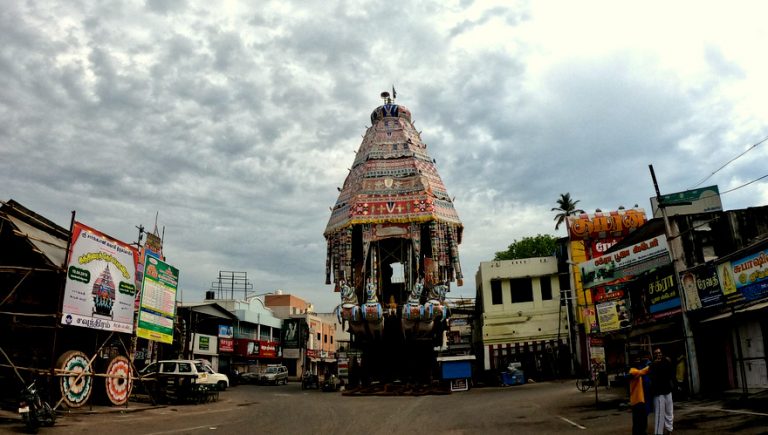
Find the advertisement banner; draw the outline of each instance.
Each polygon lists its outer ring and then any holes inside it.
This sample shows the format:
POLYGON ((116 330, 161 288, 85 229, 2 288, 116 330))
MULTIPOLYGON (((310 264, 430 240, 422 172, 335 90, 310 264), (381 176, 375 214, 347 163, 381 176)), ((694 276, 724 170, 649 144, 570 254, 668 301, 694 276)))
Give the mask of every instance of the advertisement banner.
POLYGON ((581 271, 582 285, 586 288, 628 277, 632 277, 649 270, 669 264, 671 261, 665 236, 658 236, 633 245, 627 248, 579 264, 581 271))
POLYGON ((582 315, 587 333, 595 333, 599 332, 596 314, 594 306, 589 306, 582 309, 582 315))
POLYGON ((147 257, 144 269, 144 277, 142 285, 142 292, 137 325, 137 337, 169 344, 173 343, 173 335, 176 306, 176 298, 179 274, 179 270, 154 257, 147 257))
POLYGON ((680 276, 686 298, 686 310, 691 311, 722 304, 724 300, 724 297, 717 274, 716 268, 712 266, 707 266, 701 269, 683 272, 680 276))
POLYGON ((768 250, 761 251, 745 257, 718 265, 718 275, 727 303, 736 303, 756 300, 768 295, 768 250))
POLYGON ((654 318, 663 317, 660 313, 665 313, 666 315, 673 314, 680 311, 681 306, 677 283, 674 278, 674 271, 671 267, 667 267, 648 275, 647 291, 649 306, 649 311, 654 318))
POLYGON ((591 367, 593 375, 600 372, 604 372, 606 369, 606 363, 605 348, 601 346, 594 346, 590 345, 589 354, 590 352, 590 359, 591 367))
POLYGON ((235 349, 234 352, 238 355, 243 357, 256 359, 259 355, 259 342, 254 340, 246 339, 235 339, 234 342, 235 349))
POLYGON ((235 339, 235 349, 234 351, 237 355, 252 359, 261 358, 277 358, 278 343, 271 341, 261 341, 246 339, 235 339))
POLYGON ((233 326, 229 325, 219 325, 218 328, 218 337, 223 338, 232 338, 234 337, 233 326))
MULTIPOLYGON (((587 240, 588 250, 589 248, 588 257, 586 257, 592 259, 604 255, 606 251, 619 242, 622 238, 614 237, 608 237, 603 239, 587 240)), ((587 246, 584 247, 587 249, 587 246)))
POLYGON ((298 349, 300 346, 300 337, 301 319, 287 319, 283 321, 282 341, 282 345, 283 349, 298 349))
POLYGON ((270 341, 260 341, 260 349, 259 356, 262 358, 278 358, 277 348, 278 350, 278 343, 270 341))
POLYGON ((234 352, 234 338, 219 337, 219 352, 234 352))
POLYGON ((620 299, 596 304, 595 309, 599 324, 600 332, 609 332, 618 330, 630 326, 629 311, 625 299, 620 299))
POLYGON ((64 292, 61 324, 128 333, 133 333, 134 302, 136 294, 136 274, 138 259, 138 252, 134 247, 110 237, 79 222, 74 222, 71 243, 71 248, 67 262, 67 273, 64 292))
POLYGON ((193 354, 212 355, 218 355, 218 337, 204 334, 194 333, 192 338, 193 342, 193 354))

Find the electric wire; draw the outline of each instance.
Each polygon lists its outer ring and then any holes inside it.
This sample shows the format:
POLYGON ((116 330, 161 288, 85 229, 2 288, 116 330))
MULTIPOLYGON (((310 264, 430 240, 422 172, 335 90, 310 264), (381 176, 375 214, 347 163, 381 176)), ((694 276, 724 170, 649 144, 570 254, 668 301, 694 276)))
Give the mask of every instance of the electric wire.
POLYGON ((729 193, 744 187, 767 177, 768 177, 768 174, 767 174, 763 176, 731 189, 721 192, 721 195, 729 193))
MULTIPOLYGON (((746 150, 737 156, 733 158, 724 164, 719 168, 704 178, 691 188, 694 188, 699 186, 718 172, 723 169, 731 163, 738 159, 764 142, 768 141, 768 136, 762 140, 756 143, 751 146, 746 150)), ((739 186, 742 187, 744 186, 739 186)), ((731 189, 734 190, 736 189, 731 189)))

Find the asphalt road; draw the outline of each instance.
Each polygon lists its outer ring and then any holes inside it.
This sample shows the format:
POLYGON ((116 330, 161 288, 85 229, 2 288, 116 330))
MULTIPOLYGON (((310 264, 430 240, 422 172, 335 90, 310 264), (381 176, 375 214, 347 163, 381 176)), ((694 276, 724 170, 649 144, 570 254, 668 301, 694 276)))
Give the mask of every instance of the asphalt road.
MULTIPOLYGON (((101 407, 64 414, 53 428, 41 428, 40 434, 94 433, 111 435, 132 434, 168 435, 173 434, 360 434, 428 433, 451 434, 540 434, 563 433, 604 434, 631 433, 631 414, 622 404, 625 398, 623 389, 599 390, 597 402, 593 391, 582 393, 576 390, 573 381, 556 381, 501 388, 479 388, 447 395, 385 397, 377 396, 350 397, 337 393, 326 393, 316 390, 301 390, 299 383, 294 382, 284 386, 240 385, 221 393, 219 401, 207 404, 152 407, 132 403, 128 409, 101 407)), ((720 402, 685 402, 676 404, 676 434, 737 432, 747 434, 768 433, 768 414, 734 409, 723 409, 720 402)), ((6 419, 0 423, 0 433, 22 433, 21 424, 6 419)))

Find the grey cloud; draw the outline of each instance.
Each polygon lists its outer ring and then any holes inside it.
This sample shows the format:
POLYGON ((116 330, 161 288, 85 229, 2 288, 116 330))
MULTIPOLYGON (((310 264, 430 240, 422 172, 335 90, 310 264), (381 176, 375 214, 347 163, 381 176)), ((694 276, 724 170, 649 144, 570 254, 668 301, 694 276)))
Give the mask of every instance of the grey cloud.
POLYGON ((148 9, 156 13, 165 15, 171 12, 179 12, 185 9, 186 5, 186 2, 181 0, 146 0, 145 4, 148 9))
MULTIPOLYGON (((399 103, 408 106, 467 227, 462 252, 465 276, 472 277, 477 262, 506 247, 517 234, 498 246, 485 246, 488 228, 506 238, 506 231, 555 232, 549 210, 560 193, 569 192, 587 209, 646 204, 652 190, 647 165, 653 163, 665 191, 684 187, 733 155, 733 140, 749 144, 761 125, 735 126, 731 103, 712 98, 724 84, 742 79, 726 52, 707 54, 712 70, 724 76, 689 84, 655 69, 639 59, 620 54, 587 61, 575 58, 555 66, 544 76, 531 78, 527 65, 529 49, 521 44, 512 52, 478 47, 459 52, 433 22, 443 11, 459 12, 463 4, 421 3, 407 10, 393 10, 390 4, 308 3, 313 13, 285 15, 269 1, 228 22, 215 22, 204 6, 150 1, 145 4, 60 5, 48 12, 11 4, 0 17, 0 106, 0 177, 6 195, 66 226, 72 208, 87 222, 125 241, 136 239, 135 225, 153 223, 156 211, 167 236, 166 254, 182 271, 185 298, 201 297, 219 270, 247 270, 255 288, 263 292, 279 288, 305 296, 325 310, 339 301, 324 283, 325 243, 322 233, 342 183, 382 90, 397 86, 399 103), (61 17, 62 28, 49 32, 36 26, 50 12, 61 17), (698 150, 691 152, 677 145, 696 137, 698 150)), ((472 27, 498 16, 515 25, 530 13, 525 6, 487 11, 472 27)), ((733 172, 711 181, 732 180, 733 172)), ((471 282, 461 291, 472 294, 471 282)))

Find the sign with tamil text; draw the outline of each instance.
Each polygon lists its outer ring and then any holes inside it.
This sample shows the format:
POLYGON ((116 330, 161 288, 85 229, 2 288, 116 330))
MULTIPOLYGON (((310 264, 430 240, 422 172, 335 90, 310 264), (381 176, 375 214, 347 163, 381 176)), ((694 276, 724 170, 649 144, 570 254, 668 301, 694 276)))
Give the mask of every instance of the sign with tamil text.
POLYGON ((176 309, 176 298, 179 275, 179 270, 157 258, 148 256, 146 258, 137 326, 137 333, 138 337, 169 344, 173 343, 173 331, 176 309))
POLYGON ((74 222, 69 256, 67 260, 67 273, 64 292, 61 324, 127 333, 133 333, 133 320, 135 311, 136 279, 138 252, 134 247, 110 237, 79 222, 74 222))

